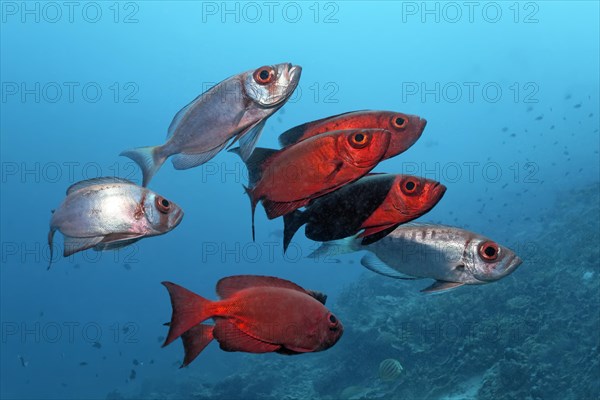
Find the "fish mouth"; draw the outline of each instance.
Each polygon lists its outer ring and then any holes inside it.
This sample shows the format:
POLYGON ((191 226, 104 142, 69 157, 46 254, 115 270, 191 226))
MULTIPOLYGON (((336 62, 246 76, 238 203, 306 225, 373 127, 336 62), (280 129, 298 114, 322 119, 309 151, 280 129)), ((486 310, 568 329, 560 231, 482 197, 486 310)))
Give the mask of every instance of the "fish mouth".
POLYGON ((510 274, 519 267, 522 263, 522 259, 519 257, 515 255, 504 270, 504 275, 502 276, 506 276, 510 274))
POLYGON ((287 76, 290 83, 288 87, 289 96, 295 90, 299 83, 302 71, 302 67, 298 65, 295 65, 295 66, 288 62, 287 67, 287 76))
POLYGON ((282 92, 278 100, 274 102, 267 105, 263 104, 263 107, 273 108, 276 107, 281 107, 291 96, 297 87, 299 83, 302 71, 302 67, 298 65, 293 65, 290 63, 286 63, 284 67, 283 73, 285 78, 284 81, 285 83, 277 81, 277 85, 284 84, 286 85, 281 92, 282 92))
POLYGON ((487 283, 488 282, 492 282, 497 281, 509 275, 516 270, 518 266, 522 265, 522 260, 518 256, 514 255, 508 262, 507 260, 506 266, 502 268, 494 269, 491 275, 486 275, 478 276, 480 275, 475 276, 479 281, 487 283))
POLYGON ((421 133, 423 132, 427 124, 427 120, 424 118, 419 117, 419 119, 418 123, 419 129, 421 133))
POLYGON ((439 182, 435 182, 435 183, 432 189, 435 193, 440 195, 440 197, 444 195, 447 189, 447 187, 439 182))
POLYGON ((422 215, 430 211, 438 204, 441 199, 446 193, 447 187, 439 182, 436 182, 431 189, 431 197, 426 209, 423 210, 421 214, 422 215))
POLYGON ((171 229, 173 229, 177 227, 181 222, 183 218, 184 214, 183 210, 180 208, 176 210, 172 218, 171 223, 172 221, 171 229))

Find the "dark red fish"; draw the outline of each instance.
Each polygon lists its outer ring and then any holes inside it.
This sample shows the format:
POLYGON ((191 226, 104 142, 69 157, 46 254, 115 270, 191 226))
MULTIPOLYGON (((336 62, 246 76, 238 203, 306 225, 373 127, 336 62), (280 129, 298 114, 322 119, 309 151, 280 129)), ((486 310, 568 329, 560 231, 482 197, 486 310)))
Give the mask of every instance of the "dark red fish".
POLYGON ((363 238, 361 245, 370 244, 384 237, 399 225, 413 220, 425 214, 438 203, 446 191, 446 187, 435 181, 408 175, 374 174, 365 177, 353 183, 312 201, 304 211, 297 210, 284 216, 284 252, 295 233, 302 225, 306 223, 306 236, 312 240, 325 242, 340 239, 354 235, 361 231, 358 237, 363 238))
POLYGON ((222 350, 255 353, 275 352, 288 355, 327 350, 338 341, 343 332, 343 325, 324 305, 326 298, 325 294, 306 290, 289 281, 274 277, 262 276, 240 275, 221 279, 217 284, 216 291, 222 300, 212 301, 206 299, 170 282, 163 282, 170 294, 173 312, 168 335, 163 346, 167 345, 181 336, 185 353, 182 367, 188 365, 214 339, 218 341, 222 350), (201 323, 211 317, 214 321, 214 326, 201 323))
POLYGON ((366 175, 377 165, 387 151, 390 140, 390 131, 378 129, 353 130, 335 131, 313 137, 281 150, 257 148, 246 162, 249 173, 250 186, 246 190, 250 197, 252 209, 252 227, 254 239, 254 215, 256 204, 261 200, 269 219, 284 215, 306 205, 313 199, 333 191, 366 175))
POLYGON ((331 131, 353 129, 385 129, 391 133, 390 144, 383 159, 393 157, 407 150, 419 139, 426 125, 427 121, 419 116, 387 111, 364 110, 344 113, 303 124, 290 129, 279 136, 280 146, 286 147, 311 137, 331 131))

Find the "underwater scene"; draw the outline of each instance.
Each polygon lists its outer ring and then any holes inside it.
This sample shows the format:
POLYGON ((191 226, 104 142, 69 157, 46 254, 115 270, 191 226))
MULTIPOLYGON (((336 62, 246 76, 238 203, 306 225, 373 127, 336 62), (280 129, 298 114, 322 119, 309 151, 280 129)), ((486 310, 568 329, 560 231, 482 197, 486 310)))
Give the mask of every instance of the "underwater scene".
POLYGON ((0 399, 362 400, 367 399, 496 400, 599 400, 600 396, 600 3, 591 1, 0 1, 1 160, 0 399))

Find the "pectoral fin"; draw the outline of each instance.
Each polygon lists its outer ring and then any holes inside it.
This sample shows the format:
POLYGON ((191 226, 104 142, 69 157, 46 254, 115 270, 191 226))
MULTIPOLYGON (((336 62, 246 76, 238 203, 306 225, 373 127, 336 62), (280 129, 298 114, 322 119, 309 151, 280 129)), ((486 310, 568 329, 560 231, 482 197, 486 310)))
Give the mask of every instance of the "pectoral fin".
POLYGON ((324 179, 326 181, 324 182, 332 181, 338 173, 342 168, 344 164, 343 161, 338 160, 333 162, 329 163, 326 164, 327 168, 330 168, 330 170, 324 179))
POLYGON ((64 239, 64 250, 63 254, 65 258, 77 252, 92 248, 102 241, 104 238, 104 236, 92 237, 87 237, 81 238, 66 236, 65 234, 64 239))

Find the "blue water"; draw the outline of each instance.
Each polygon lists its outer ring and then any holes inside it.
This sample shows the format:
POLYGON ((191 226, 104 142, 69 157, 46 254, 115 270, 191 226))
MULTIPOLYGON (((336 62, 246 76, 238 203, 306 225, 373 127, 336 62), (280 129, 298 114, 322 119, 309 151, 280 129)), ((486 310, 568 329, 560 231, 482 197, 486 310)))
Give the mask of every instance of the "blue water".
MULTIPOLYGON (((393 110, 422 116, 429 121, 421 139, 404 154, 381 163, 375 171, 412 173, 441 181, 449 188, 439 205, 421 220, 470 228, 513 248, 525 262, 507 281, 487 285, 503 291, 502 300, 511 299, 512 282, 551 274, 537 253, 552 258, 561 238, 541 244, 537 241, 550 223, 560 224, 573 243, 585 243, 591 233, 572 226, 554 202, 599 182, 599 7, 597 2, 475 2, 472 9, 462 3, 382 2, 263 2, 239 3, 205 2, 24 2, 2 1, 0 38, 1 100, 1 369, 0 392, 1 398, 104 398, 113 390, 128 398, 149 397, 151 383, 162 382, 165 392, 191 398, 201 384, 209 388, 234 375, 240 390, 254 381, 249 371, 268 374, 273 381, 289 382, 293 367, 358 362, 348 357, 351 334, 326 353, 293 357, 223 353, 214 342, 188 368, 179 370, 183 350, 178 343, 160 348, 171 312, 168 296, 160 281, 170 280, 212 299, 216 280, 234 274, 275 275, 327 293, 332 311, 344 288, 371 277, 358 262, 316 262, 303 257, 317 245, 297 234, 287 256, 282 257, 281 220, 267 220, 260 206, 257 213, 257 242, 251 243, 249 202, 242 190, 248 176, 237 156, 224 152, 200 168, 177 172, 168 161, 151 182, 151 188, 179 204, 186 211, 182 224, 167 235, 147 239, 117 252, 85 252, 57 260, 49 271, 46 239, 50 211, 60 204, 70 183, 97 176, 114 175, 141 181, 136 165, 117 154, 130 147, 161 144, 174 114, 204 90, 225 78, 267 64, 290 62, 304 67, 299 87, 290 101, 268 121, 258 146, 276 147, 278 134, 301 123, 347 111, 365 109, 393 110), (262 362, 279 362, 277 369, 260 368, 262 362)), ((593 208, 598 186, 583 200, 563 201, 561 208, 593 208)), ((598 257, 589 268, 591 282, 598 286, 598 257)), ((556 332, 557 337, 577 315, 557 315, 565 321, 556 332)), ((589 369, 587 375, 598 374, 598 346, 589 369)), ((468 313, 474 305, 459 302, 457 313, 468 313)), ((480 287, 481 307, 486 306, 486 287, 480 287)), ((598 338, 597 326, 580 336, 598 338)), ((266 398, 248 388, 243 397, 266 398)), ((528 291, 545 291, 542 279, 528 291)), ((290 398, 303 398, 307 393, 290 390, 290 398)), ((597 291, 585 301, 599 305, 597 291)), ((363 379, 376 381, 376 370, 370 371, 363 379)), ((553 337, 535 338, 542 343, 553 343, 553 337)), ((598 226, 597 213, 592 213, 592 229, 598 226)), ((314 373, 327 380, 327 368, 314 373)), ((397 289, 418 291, 418 284, 397 289)), ((345 315, 348 321, 359 321, 356 315, 345 315)), ((545 398, 558 398, 559 393, 547 393, 545 398)), ((363 360, 367 366, 380 360, 363 360)), ((282 382, 277 393, 286 393, 282 382)))

